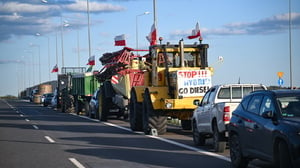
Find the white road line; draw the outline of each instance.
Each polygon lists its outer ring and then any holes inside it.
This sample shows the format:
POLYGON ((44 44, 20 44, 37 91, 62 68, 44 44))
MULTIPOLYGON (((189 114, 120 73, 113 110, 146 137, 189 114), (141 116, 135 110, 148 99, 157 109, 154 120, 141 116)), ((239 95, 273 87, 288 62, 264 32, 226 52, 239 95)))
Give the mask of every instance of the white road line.
MULTIPOLYGON (((171 144, 184 148, 190 150, 206 155, 214 157, 220 159, 230 162, 231 162, 230 158, 227 157, 222 155, 207 151, 194 147, 180 143, 167 139, 160 137, 148 135, 146 136, 155 139, 171 144)), ((115 127, 126 131, 133 132, 130 128, 128 128, 117 125, 112 123, 106 122, 101 122, 104 124, 108 126, 109 126, 115 127)), ((84 117, 77 115, 74 114, 74 116, 79 116, 77 117, 85 118, 91 120, 93 120, 87 117, 84 117)), ((142 132, 134 132, 135 133, 142 135, 144 135, 144 133, 142 132)), ((99 120, 98 121, 99 123, 99 120)))
MULTIPOLYGON (((190 150, 206 155, 214 157, 220 159, 230 162, 231 162, 230 158, 211 152, 199 149, 200 148, 197 148, 174 141, 160 137, 148 135, 146 136, 155 139, 171 144, 184 148, 190 150)), ((114 127, 131 132, 134 132, 131 129, 127 128, 114 124, 106 122, 102 122, 106 125, 114 127)), ((143 133, 141 132, 135 132, 135 133, 143 135, 143 133)))
POLYGON ((55 143, 55 141, 51 138, 48 136, 43 136, 51 143, 55 143))
POLYGON ((81 163, 74 158, 69 158, 70 161, 78 168, 85 168, 81 163))
POLYGON ((29 122, 30 120, 29 119, 25 119, 25 121, 29 122))
POLYGON ((24 115, 22 114, 19 115, 22 117, 24 117, 24 115))
POLYGON ((37 129, 38 131, 39 127, 35 125, 31 125, 35 128, 33 129, 37 129))

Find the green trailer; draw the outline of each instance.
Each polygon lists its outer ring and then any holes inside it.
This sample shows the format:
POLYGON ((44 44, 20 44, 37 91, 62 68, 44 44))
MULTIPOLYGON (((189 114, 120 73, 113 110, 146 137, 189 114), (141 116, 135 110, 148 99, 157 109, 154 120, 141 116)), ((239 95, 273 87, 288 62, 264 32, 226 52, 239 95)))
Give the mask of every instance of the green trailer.
POLYGON ((81 112, 86 113, 84 114, 89 115, 89 103, 95 91, 99 88, 100 84, 96 78, 95 79, 95 74, 96 76, 97 72, 84 72, 86 73, 81 73, 73 74, 72 77, 72 85, 71 94, 72 94, 74 98, 75 111, 78 115, 81 112))

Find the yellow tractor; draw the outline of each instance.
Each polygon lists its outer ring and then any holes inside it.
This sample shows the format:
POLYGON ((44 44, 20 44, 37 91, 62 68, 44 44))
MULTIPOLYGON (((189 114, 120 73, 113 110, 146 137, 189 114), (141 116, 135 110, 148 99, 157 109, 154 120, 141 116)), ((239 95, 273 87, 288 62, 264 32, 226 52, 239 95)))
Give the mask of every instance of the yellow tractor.
POLYGON ((143 131, 147 134, 163 134, 166 132, 167 122, 167 118, 175 118, 180 119, 182 128, 186 130, 191 129, 191 119, 193 111, 196 107, 192 102, 196 99, 201 99, 205 92, 212 86, 211 78, 213 70, 208 66, 207 55, 208 44, 202 44, 201 39, 199 44, 193 44, 185 45, 183 40, 179 40, 179 44, 162 44, 162 40, 160 38, 160 44, 149 46, 149 52, 144 61, 143 85, 137 85, 131 87, 129 103, 129 108, 130 126, 133 131, 143 131))

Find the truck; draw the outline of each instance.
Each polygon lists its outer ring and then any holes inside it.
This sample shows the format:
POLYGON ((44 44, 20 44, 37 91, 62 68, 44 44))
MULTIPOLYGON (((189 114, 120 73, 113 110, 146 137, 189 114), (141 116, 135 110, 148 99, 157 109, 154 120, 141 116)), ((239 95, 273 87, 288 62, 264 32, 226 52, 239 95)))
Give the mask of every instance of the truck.
POLYGON ((199 43, 189 44, 184 44, 184 40, 180 40, 178 44, 169 44, 171 43, 162 44, 162 38, 160 38, 160 44, 152 45, 149 48, 149 53, 147 54, 145 64, 148 65, 147 69, 144 73, 144 84, 140 85, 132 86, 130 93, 129 109, 130 126, 133 131, 142 131, 146 134, 159 135, 166 133, 167 129, 167 119, 177 119, 181 120, 181 126, 183 130, 191 130, 191 119, 193 115, 193 112, 196 107, 192 102, 196 99, 201 99, 205 93, 212 85, 211 77, 214 69, 208 66, 207 51, 210 45, 206 44, 202 44, 202 38, 199 38, 199 43))
POLYGON ((206 139, 211 138, 213 139, 213 147, 216 152, 224 152, 228 138, 228 130, 227 128, 231 118, 232 113, 237 107, 241 101, 243 97, 253 91, 258 90, 265 90, 267 89, 264 85, 260 84, 227 84, 225 85, 216 85, 210 88, 205 94, 202 100, 194 100, 194 104, 198 107, 194 111, 192 118, 192 123, 193 141, 195 145, 199 145, 201 146, 205 145, 206 139))
POLYGON ((57 101, 58 101, 57 105, 61 105, 61 108, 62 112, 73 113, 81 114, 80 113, 80 112, 84 112, 87 116, 89 113, 88 104, 94 92, 99 86, 100 85, 95 77, 95 74, 92 72, 86 72, 86 68, 84 67, 63 67, 62 69, 62 73, 58 75, 58 90, 57 88, 58 94, 57 92, 58 97, 57 101))

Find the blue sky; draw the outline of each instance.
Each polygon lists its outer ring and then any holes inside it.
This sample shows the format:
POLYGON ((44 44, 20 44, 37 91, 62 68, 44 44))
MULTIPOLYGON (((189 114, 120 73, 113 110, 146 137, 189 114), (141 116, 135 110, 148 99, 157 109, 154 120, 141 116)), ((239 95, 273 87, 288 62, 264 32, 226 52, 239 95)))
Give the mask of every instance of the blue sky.
MULTIPOLYGON (((157 26, 159 36, 163 37, 165 42, 177 43, 183 37, 185 44, 197 42, 186 38, 199 21, 203 42, 209 44, 208 58, 209 64, 215 68, 215 73, 213 77, 213 84, 237 83, 239 79, 243 83, 260 83, 270 86, 276 86, 278 81, 277 72, 284 72, 283 78, 284 82, 283 86, 290 86, 289 37, 289 0, 283 0, 228 0, 224 1, 220 0, 156 0, 157 26), (222 63, 218 62, 219 55, 225 59, 222 63)), ((43 82, 57 79, 57 73, 49 73, 56 63, 56 52, 58 57, 58 68, 62 67, 62 45, 64 53, 64 66, 73 67, 80 66, 85 67, 88 60, 88 34, 87 23, 86 0, 48 0, 48 3, 43 3, 39 0, 0 0, 0 7, 0 76, 2 80, 0 86, 0 96, 9 95, 15 95, 25 88, 43 82), (63 46, 61 42, 61 17, 64 25, 69 24, 63 28, 63 46), (48 60, 48 38, 49 40, 49 53, 50 63, 48 60), (39 77, 38 69, 41 69, 41 77, 39 77), (36 36, 37 32, 41 36, 36 36), (40 58, 38 53, 40 49, 40 58), (40 65, 38 57, 41 61, 40 65)), ((93 70, 99 70, 101 66, 98 60, 104 52, 111 52, 123 48, 114 46, 114 36, 125 34, 128 47, 136 48, 136 25, 138 25, 138 46, 142 49, 147 49, 149 44, 145 37, 149 34, 153 20, 153 0, 89 0, 90 8, 91 52, 96 58, 96 65, 93 70), (140 15, 147 11, 151 13, 147 15, 140 15)), ((291 44, 292 52, 292 63, 293 85, 300 88, 300 37, 300 0, 291 0, 292 32, 291 44)))

